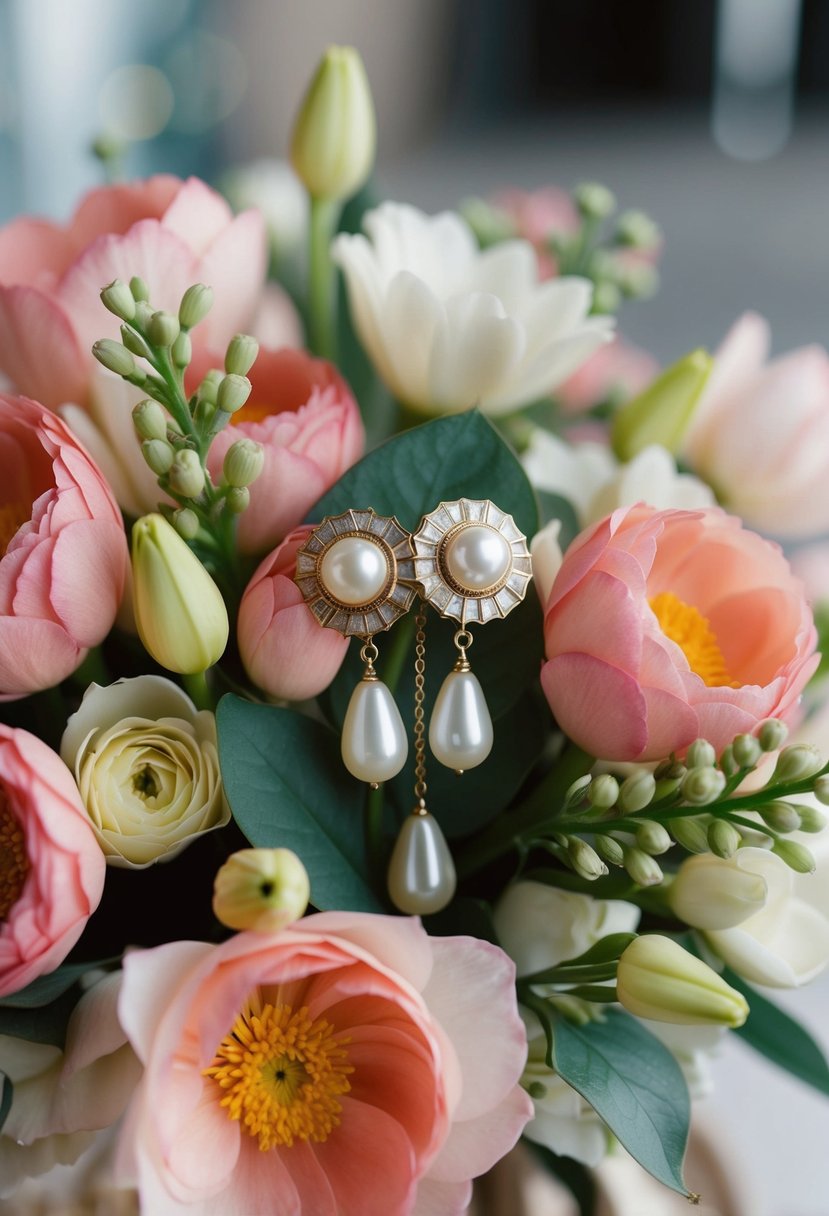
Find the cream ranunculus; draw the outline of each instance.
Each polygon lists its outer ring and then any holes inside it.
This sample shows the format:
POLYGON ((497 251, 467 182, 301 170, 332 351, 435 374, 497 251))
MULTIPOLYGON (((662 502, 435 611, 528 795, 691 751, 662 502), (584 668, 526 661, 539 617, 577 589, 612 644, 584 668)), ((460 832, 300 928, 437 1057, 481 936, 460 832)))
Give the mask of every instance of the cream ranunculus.
POLYGON ((109 863, 135 869, 175 856, 200 833, 226 825, 231 816, 222 792, 217 750, 215 718, 209 711, 197 711, 189 697, 173 682, 152 674, 121 680, 109 686, 90 685, 77 712, 69 720, 61 744, 61 756, 74 773, 89 816, 109 863))
POLYGON ((397 398, 420 413, 439 414, 463 410, 476 405, 491 415, 509 412, 551 392, 612 335, 612 319, 589 315, 593 286, 583 277, 559 277, 540 284, 535 251, 527 241, 508 241, 481 253, 470 228, 458 214, 447 212, 431 217, 410 206, 386 203, 365 217, 367 235, 340 235, 333 244, 333 257, 343 269, 354 325, 380 376, 397 398))

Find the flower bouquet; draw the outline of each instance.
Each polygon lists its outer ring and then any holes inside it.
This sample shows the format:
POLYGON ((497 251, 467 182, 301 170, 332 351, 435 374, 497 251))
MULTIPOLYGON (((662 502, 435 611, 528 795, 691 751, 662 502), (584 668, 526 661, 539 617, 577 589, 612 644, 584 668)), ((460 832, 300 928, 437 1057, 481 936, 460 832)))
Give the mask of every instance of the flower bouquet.
POLYGON ((164 176, 92 191, 65 228, 23 217, 0 231, 0 438, 4 487, 0 517, 0 1185, 9 1202, 98 1203, 96 1210, 264 1216, 448 1216, 466 1211, 477 1179, 524 1139, 591 1212, 589 1166, 624 1150, 665 1186, 694 1200, 697 1181, 683 1174, 692 1092, 704 1083, 710 1050, 729 1030, 826 1095, 829 1069, 817 1046, 766 993, 811 980, 829 960, 829 919, 817 908, 829 775, 815 742, 825 730, 816 620, 822 622, 819 549, 796 554, 809 590, 772 539, 807 540, 829 531, 827 355, 809 348, 766 364, 767 327, 754 315, 739 320, 714 357, 695 350, 664 371, 613 331, 622 299, 652 294, 661 236, 641 212, 620 214, 603 186, 478 200, 436 217, 370 197, 375 115, 358 55, 334 47, 324 58, 295 120, 291 158, 309 201, 305 272, 266 284, 267 238, 261 211, 237 214, 206 184, 164 176))

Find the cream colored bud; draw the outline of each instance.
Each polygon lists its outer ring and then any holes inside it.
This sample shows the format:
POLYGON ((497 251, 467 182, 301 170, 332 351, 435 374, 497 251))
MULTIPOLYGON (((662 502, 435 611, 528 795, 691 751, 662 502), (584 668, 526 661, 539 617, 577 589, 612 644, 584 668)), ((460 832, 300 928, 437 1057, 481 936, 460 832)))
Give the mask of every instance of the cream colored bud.
POLYGON ((733 856, 742 843, 742 836, 734 825, 725 820, 715 819, 709 826, 707 834, 708 844, 712 853, 721 858, 727 859, 733 856))
POLYGON ((133 355, 121 343, 111 339, 102 339, 93 343, 92 352, 94 357, 107 369, 120 376, 127 378, 131 377, 136 373, 137 369, 133 355))
POLYGON ((197 498, 203 491, 205 484, 205 474, 198 454, 193 449, 182 449, 175 453, 172 465, 169 471, 169 484, 174 493, 186 498, 197 498))
POLYGON ((242 408, 250 396, 252 386, 250 381, 247 377, 231 374, 223 377, 217 388, 216 403, 219 409, 231 414, 236 412, 242 408))
POLYGON ((286 848, 252 848, 234 852, 217 873, 214 886, 213 910, 218 920, 229 928, 264 933, 276 933, 303 916, 310 896, 309 878, 303 863, 296 854, 286 848))
POLYGON ((372 97, 362 60, 355 48, 331 46, 326 52, 303 100, 293 128, 290 157, 294 169, 310 194, 317 199, 338 200, 350 197, 366 182, 374 162, 376 139, 376 124, 372 97))
POLYGON ((762 723, 758 733, 758 740, 762 749, 767 752, 776 751, 783 747, 788 736, 788 729, 784 723, 776 719, 768 719, 762 723))
POLYGON ((638 827, 636 833, 636 841, 639 848, 651 855, 659 855, 668 851, 673 843, 667 830, 662 824, 651 821, 643 821, 638 827))
POLYGON ((157 513, 140 518, 133 527, 132 542, 133 598, 137 629, 144 646, 156 661, 169 670, 185 674, 201 673, 218 661, 226 648, 229 631, 227 610, 218 588, 201 563, 170 523, 157 513))
POLYGON ((145 440, 141 446, 144 458, 148 466, 157 477, 162 477, 169 471, 173 463, 175 453, 170 444, 162 439, 145 440))
POLYGON ((171 354, 173 362, 176 367, 183 368, 189 365, 192 358, 192 342, 188 333, 181 331, 171 346, 171 354))
POLYGON ((783 860, 789 868, 800 874, 812 874, 816 868, 815 858, 811 851, 806 847, 793 840, 775 840, 772 846, 772 852, 783 860))
POLYGON ((699 737, 689 746, 686 757, 686 768, 711 767, 716 763, 716 753, 714 747, 709 741, 699 737))
POLYGON ((745 998, 728 984, 711 968, 669 938, 655 934, 645 934, 635 939, 624 951, 619 961, 617 975, 617 998, 626 1009, 637 1016, 664 1022, 689 1025, 720 1025, 735 1028, 745 1023, 749 1010, 745 998))
POLYGON ((608 867, 604 863, 595 849, 581 838, 574 836, 568 839, 567 855, 575 872, 588 881, 594 881, 608 873, 608 867))
POLYGON ((255 362, 259 352, 259 344, 255 338, 246 334, 237 334, 231 340, 228 346, 225 357, 225 371, 229 374, 246 376, 255 362))
POLYGON ((681 792, 684 799, 693 805, 706 805, 715 801, 724 790, 726 779, 724 773, 719 770, 707 767, 689 769, 681 784, 681 792))
POLYGON ((185 540, 191 540, 195 538, 198 533, 200 526, 198 517, 192 509, 188 508, 182 508, 175 511, 172 517, 172 521, 177 532, 185 540))
POLYGON ((712 931, 733 928, 763 909, 766 902, 768 888, 764 877, 755 868, 758 849, 740 849, 729 859, 705 854, 692 857, 683 862, 668 890, 668 901, 673 912, 685 923, 695 928, 712 931))
POLYGON ((167 415, 163 408, 156 400, 146 399, 135 406, 132 411, 132 416, 135 429, 140 438, 147 440, 166 440, 167 430, 167 415))
POLYGON ((735 737, 731 745, 733 757, 740 768, 753 768, 758 762, 762 754, 763 750, 758 739, 752 735, 742 734, 735 737))
POLYGON ((645 808, 652 801, 655 791, 656 783, 652 773, 647 771, 642 771, 632 774, 625 779, 620 788, 618 800, 618 807, 624 814, 635 813, 645 808))
POLYGON ((106 309, 124 321, 131 321, 135 314, 135 301, 127 284, 116 278, 100 292, 100 298, 106 309))
POLYGON ((706 829, 698 818, 678 818, 670 821, 669 828, 671 834, 678 844, 691 853, 707 853, 710 847, 706 829))
POLYGON ((213 289, 205 284, 194 284, 185 291, 179 307, 178 318, 181 328, 188 330, 200 323, 207 315, 212 307, 213 299, 213 289))
POLYGON ((262 445, 250 439, 245 438, 234 442, 226 453, 223 464, 223 476, 228 485, 236 487, 247 487, 259 477, 263 469, 265 456, 262 445))
POLYGON ((619 783, 611 774, 600 774, 592 780, 587 792, 590 803, 598 809, 609 809, 615 805, 619 795, 619 783))
POLYGON ((798 808, 791 804, 782 800, 776 800, 768 804, 757 808, 762 819, 773 831, 787 833, 799 830, 801 826, 801 819, 798 808))
POLYGON ((241 514, 250 506, 250 490, 246 487, 231 487, 227 492, 225 501, 229 510, 234 514, 241 514))
POLYGON ((658 885, 663 881, 663 873, 659 865, 649 854, 638 848, 626 846, 623 851, 624 861, 624 866, 633 881, 638 885, 644 887, 658 885))
POLYGON ((802 743, 785 747, 780 754, 770 784, 781 782, 797 782, 812 776, 822 768, 824 762, 820 752, 813 744, 802 743))
POLYGON ((172 313, 164 311, 156 311, 151 316, 147 324, 146 331, 149 341, 157 347, 164 348, 171 347, 180 333, 180 325, 178 317, 172 313))

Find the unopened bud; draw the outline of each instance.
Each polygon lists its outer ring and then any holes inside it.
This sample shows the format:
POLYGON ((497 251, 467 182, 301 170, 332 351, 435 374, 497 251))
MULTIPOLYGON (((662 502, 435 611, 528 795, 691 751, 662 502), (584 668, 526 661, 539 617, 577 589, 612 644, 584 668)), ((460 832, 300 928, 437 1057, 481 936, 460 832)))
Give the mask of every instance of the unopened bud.
POLYGON ((134 276, 130 279, 129 288, 135 302, 149 300, 149 290, 145 282, 139 276, 134 276))
POLYGON ((111 339, 101 339, 94 343, 92 349, 93 356, 107 369, 122 377, 128 378, 134 375, 137 369, 133 356, 121 343, 111 339))
POLYGON ((240 850, 232 854, 217 873, 214 886, 213 909, 218 920, 229 928, 269 934, 278 932, 304 915, 310 895, 310 885, 307 871, 298 856, 290 850, 282 848, 257 848, 240 850))
POLYGON ((615 283, 608 280, 602 280, 595 284, 592 301, 593 312, 600 314, 612 314, 619 310, 622 300, 622 295, 620 289, 615 283))
POLYGON ((628 776, 621 785, 618 798, 618 807, 623 814, 635 813, 643 809, 652 801, 655 791, 656 783, 652 773, 647 771, 639 771, 628 776))
POLYGON ((801 817, 798 809, 791 804, 781 800, 776 800, 768 804, 757 808, 761 818, 773 831, 787 833, 799 830, 801 826, 801 817))
POLYGON ((628 846, 624 848, 624 866, 632 880, 640 886, 651 886, 660 884, 663 879, 663 872, 655 860, 648 854, 638 848, 628 846))
POLYGON ((798 810, 800 818, 800 829, 807 833, 816 833, 824 830, 827 824, 827 816, 817 807, 808 803, 798 803, 798 810))
POLYGON ((635 210, 630 210, 623 213, 618 217, 616 233, 617 240, 620 244, 630 248, 645 249, 651 249, 658 245, 661 239, 661 233, 657 224, 645 213, 635 210))
POLYGON ((188 508, 182 508, 177 510, 173 513, 172 520, 174 526, 179 535, 186 541, 193 540, 199 532, 200 525, 198 517, 192 509, 188 508))
POLYGON ((688 748, 686 759, 686 768, 695 768, 712 767, 716 761, 716 753, 712 744, 706 739, 698 738, 688 748))
POLYGON ((593 881, 607 874, 609 869, 604 863, 595 849, 580 837, 574 836, 569 839, 567 853, 570 862, 575 872, 588 881, 593 881))
POLYGON ((246 487, 233 487, 228 490, 225 499, 228 509, 232 513, 237 515, 243 513, 250 506, 250 490, 246 487))
POLYGON ((133 355, 143 358, 149 357, 152 353, 148 345, 142 337, 126 324, 122 324, 120 328, 121 338, 124 345, 133 355))
POLYGON ((605 861, 611 865, 620 866, 624 865, 624 852, 620 843, 613 837, 602 834, 597 834, 594 838, 594 845, 596 850, 602 858, 605 861))
POLYGON ((219 386, 222 382, 224 378, 222 372, 217 369, 211 369, 202 380, 197 393, 199 400, 214 405, 216 404, 219 386))
POLYGON ((644 821, 638 825, 636 833, 636 842, 640 849, 653 856, 663 854, 671 848, 672 842, 670 835, 664 826, 659 823, 651 821, 644 821))
POLYGON ((255 362, 259 352, 259 344, 255 338, 246 334, 237 334, 232 339, 227 348, 225 359, 225 371, 229 374, 246 376, 255 362))
POLYGON ((106 309, 124 321, 131 321, 135 314, 135 301, 127 284, 118 279, 116 279, 101 291, 100 297, 106 309))
POLYGON ((156 311, 151 316, 146 327, 147 338, 157 347, 164 348, 171 347, 180 333, 180 324, 178 318, 175 314, 164 311, 156 311))
POLYGON ((587 774, 579 777, 569 786, 565 794, 564 802, 566 806, 572 806, 582 802, 587 790, 591 783, 591 776, 587 774))
POLYGON ((770 784, 781 782, 787 783, 800 781, 812 776, 823 767, 823 759, 817 748, 813 744, 801 743, 785 747, 780 754, 770 784))
POLYGON ((723 791, 726 783, 725 774, 715 768, 690 768, 680 786, 682 797, 689 803, 693 805, 705 805, 715 801, 723 791))
POLYGON ((136 302, 136 309, 134 321, 135 327, 145 330, 148 323, 153 314, 153 310, 146 300, 141 300, 136 302))
POLYGON ((617 456, 624 461, 629 461, 646 447, 656 443, 666 448, 673 454, 680 450, 684 437, 713 366, 713 358, 701 348, 691 352, 670 366, 639 394, 624 404, 614 416, 612 431, 612 444, 617 456))
POLYGON ((151 440, 166 440, 167 428, 167 416, 163 408, 156 400, 146 399, 135 406, 132 411, 132 416, 136 432, 142 439, 151 440))
POLYGON ((807 874, 815 872, 816 864, 814 856, 808 848, 792 840, 775 840, 772 846, 772 852, 782 859, 791 869, 798 873, 807 874))
POLYGON ((620 1002, 627 1010, 637 1016, 664 1022, 689 1025, 718 1025, 738 1028, 744 1023, 749 1012, 748 1005, 743 995, 729 986, 713 969, 669 938, 654 934, 645 934, 634 939, 620 957, 617 973, 617 995, 620 1002))
POLYGON ((154 474, 158 477, 164 476, 171 468, 174 458, 174 451, 169 443, 162 439, 152 439, 141 443, 142 453, 147 464, 154 474))
POLYGON ((205 483, 205 476, 201 461, 197 453, 191 449, 184 449, 176 452, 169 473, 169 483, 172 490, 177 494, 186 498, 196 498, 202 493, 205 483))
POLYGON ((376 125, 372 96, 361 57, 353 47, 328 47, 303 99, 292 133, 290 156, 293 167, 312 198, 336 200, 350 197, 365 183, 373 167, 376 139, 376 125))
POLYGON ((216 403, 219 409, 231 414, 236 412, 242 408, 250 395, 252 387, 249 378, 239 375, 231 374, 225 376, 218 385, 216 403))
POLYGON ((654 777, 657 783, 663 780, 681 780, 687 770, 686 765, 681 762, 671 758, 659 762, 654 771, 654 777))
POLYGON ((759 760, 763 750, 758 739, 752 735, 742 734, 735 737, 731 745, 734 758, 739 768, 753 768, 759 760))
POLYGON ((205 284, 194 284, 185 291, 179 307, 178 318, 181 327, 186 330, 191 329, 202 321, 210 311, 213 301, 213 289, 205 284))
POLYGON ((615 805, 619 795, 619 783, 611 774, 601 774, 592 780, 587 792, 590 803, 598 809, 609 809, 615 805))
POLYGON ((173 362, 176 367, 183 368, 188 366, 192 358, 192 342, 188 333, 181 331, 171 347, 171 354, 173 362))
POLYGON ((264 450, 261 444, 246 438, 234 442, 227 451, 223 464, 223 476, 228 485, 236 487, 246 487, 253 483, 260 475, 264 466, 264 450))
POLYGON ((734 749, 729 742, 728 748, 727 746, 720 757, 720 767, 727 777, 733 777, 740 766, 734 758, 734 749))
POLYGON ((829 805, 829 775, 824 774, 816 779, 814 786, 814 793, 818 800, 825 805, 829 805))
POLYGON ((582 215, 591 219, 603 219, 612 214, 616 207, 616 199, 610 189, 599 183, 586 182, 580 184, 574 192, 575 202, 582 215))
POLYGON ((789 733, 786 724, 776 719, 768 719, 761 724, 757 737, 763 751, 769 752, 778 750, 784 746, 789 733))
POLYGON ((669 825, 670 832, 676 842, 689 852, 696 854, 707 853, 710 847, 706 828, 699 818, 678 818, 671 821, 669 825))
POLYGON ((732 824, 725 820, 715 819, 709 826, 707 836, 708 844, 712 853, 721 858, 726 859, 732 857, 743 841, 740 833, 732 824))

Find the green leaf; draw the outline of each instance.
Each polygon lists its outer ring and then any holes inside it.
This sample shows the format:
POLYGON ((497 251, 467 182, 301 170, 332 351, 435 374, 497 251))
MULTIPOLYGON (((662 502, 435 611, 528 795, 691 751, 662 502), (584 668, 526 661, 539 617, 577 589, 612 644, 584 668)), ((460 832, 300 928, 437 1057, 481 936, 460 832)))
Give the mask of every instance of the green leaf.
POLYGON ((110 958, 98 962, 94 961, 63 965, 51 973, 40 977, 23 989, 0 1000, 0 1007, 36 1008, 48 1005, 61 996, 77 982, 85 972, 119 961, 115 958, 110 958))
POLYGON ((556 519, 562 521, 558 539, 563 553, 582 529, 572 503, 563 496, 547 491, 538 490, 537 494, 541 512, 541 521, 543 526, 556 519))
POLYGON ((362 818, 363 788, 343 770, 337 738, 326 727, 291 710, 254 704, 228 693, 220 702, 217 712, 220 762, 225 792, 237 824, 253 847, 290 847, 302 860, 310 876, 312 904, 321 909, 380 911, 384 908, 373 891, 364 852, 362 818))
POLYGON ((825 1095, 829 1096, 829 1065, 819 1046, 802 1026, 729 969, 725 969, 723 976, 725 981, 744 995, 749 1003, 750 1011, 747 1022, 735 1032, 753 1048, 772 1062, 825 1095))
POLYGON ((565 967, 592 965, 615 961, 632 941, 636 938, 637 934, 632 932, 621 932, 610 934, 602 938, 581 955, 575 958, 566 960, 558 966, 565 967))
MULTIPOLYGON (((603 1019, 579 1027, 560 1018, 545 1024, 550 1047, 549 1064, 590 1103, 629 1153, 655 1178, 686 1197, 689 1193, 682 1176, 682 1164, 689 1132, 690 1102, 686 1084, 675 1057, 635 1019, 622 1011, 609 1010, 603 1019)), ((533 1000, 531 1007, 537 1014, 545 1002, 533 1000)))
POLYGON ((0 1072, 0 1131, 1 1131, 11 1109, 13 1098, 13 1084, 11 1080, 4 1072, 0 1072))

